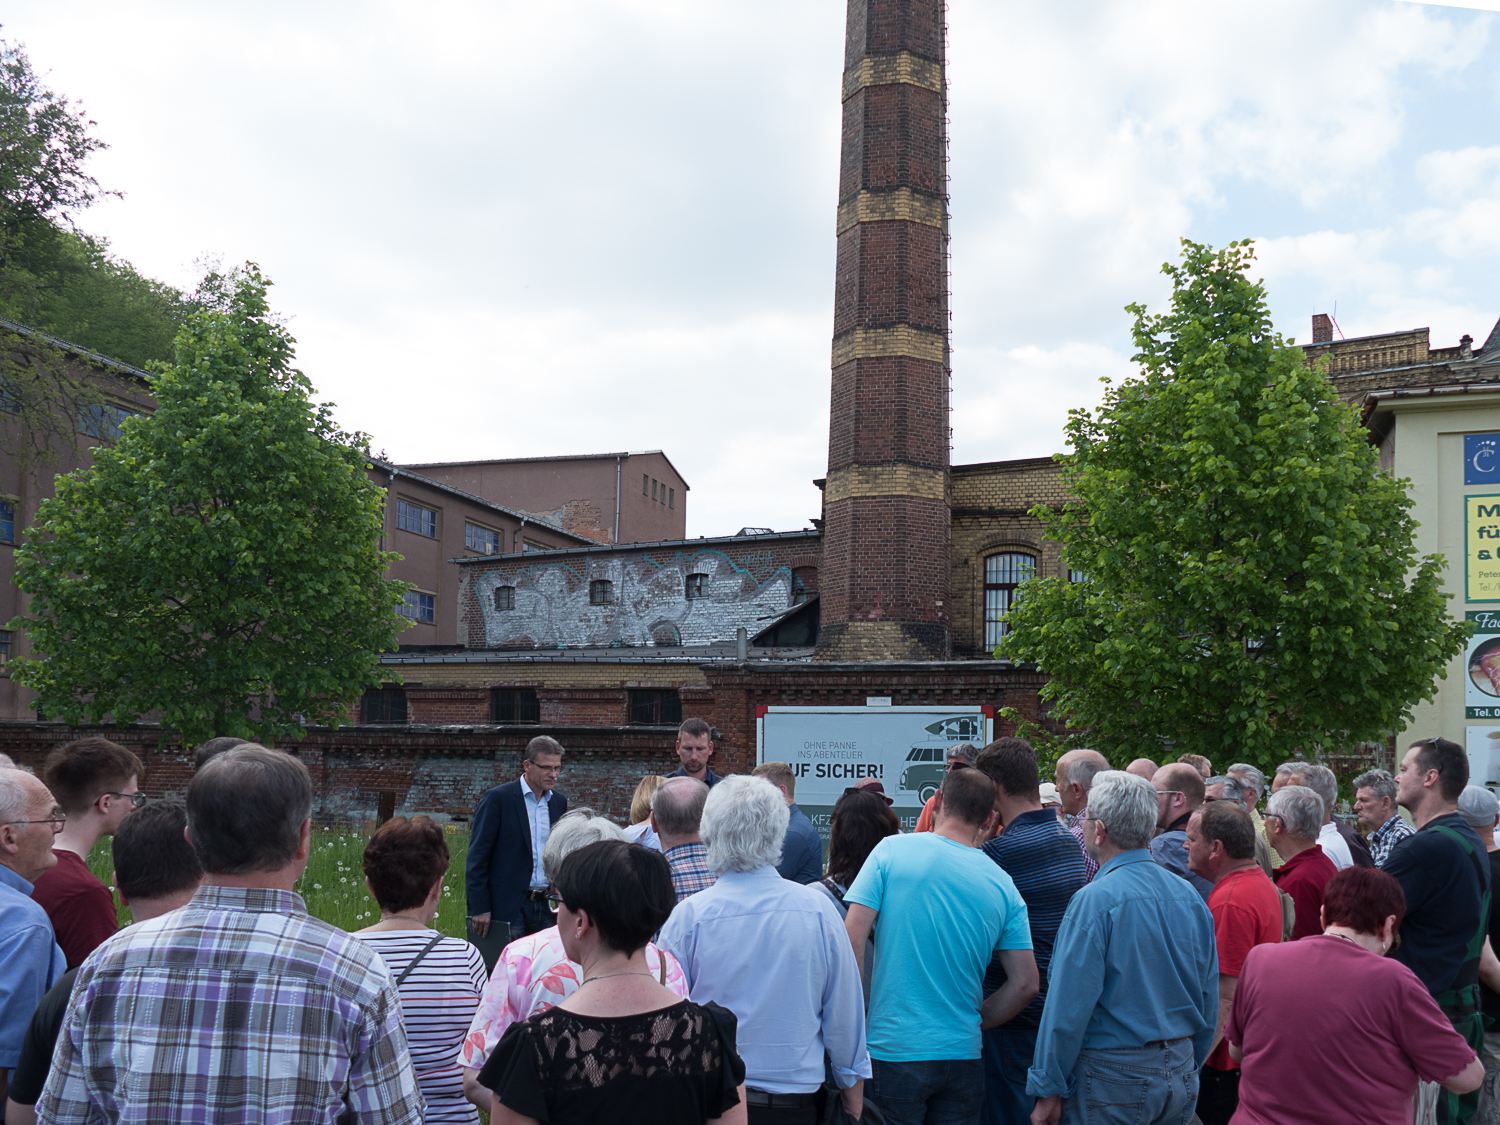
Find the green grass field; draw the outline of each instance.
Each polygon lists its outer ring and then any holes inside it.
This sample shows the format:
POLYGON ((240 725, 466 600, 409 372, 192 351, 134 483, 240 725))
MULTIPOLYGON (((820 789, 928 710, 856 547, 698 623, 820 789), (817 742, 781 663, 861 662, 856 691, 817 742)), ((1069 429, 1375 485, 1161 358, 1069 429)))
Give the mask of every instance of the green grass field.
MULTIPOLYGON (((314 829, 309 864, 297 887, 312 915, 348 931, 358 930, 379 920, 379 908, 365 888, 361 864, 368 837, 364 832, 345 829, 314 829)), ((451 827, 445 828, 450 852, 450 869, 444 883, 443 895, 436 926, 444 935, 465 937, 466 923, 463 883, 468 835, 451 827)), ((89 866, 96 876, 112 888, 110 842, 106 837, 97 844, 89 858, 89 866)), ((130 924, 127 910, 120 908, 120 925, 130 924)))

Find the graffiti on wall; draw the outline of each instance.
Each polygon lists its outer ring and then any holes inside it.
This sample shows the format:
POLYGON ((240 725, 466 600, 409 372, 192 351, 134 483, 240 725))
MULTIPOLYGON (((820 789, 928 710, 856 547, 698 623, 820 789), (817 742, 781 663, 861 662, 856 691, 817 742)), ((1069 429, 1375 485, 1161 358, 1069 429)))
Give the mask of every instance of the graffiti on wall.
POLYGON ((719 550, 684 551, 662 560, 656 553, 612 555, 596 559, 571 559, 492 569, 467 575, 483 617, 486 646, 667 646, 698 645, 733 639, 738 626, 746 627, 752 635, 791 605, 793 578, 787 566, 763 567, 761 575, 719 550), (605 581, 607 590, 594 586, 605 581))

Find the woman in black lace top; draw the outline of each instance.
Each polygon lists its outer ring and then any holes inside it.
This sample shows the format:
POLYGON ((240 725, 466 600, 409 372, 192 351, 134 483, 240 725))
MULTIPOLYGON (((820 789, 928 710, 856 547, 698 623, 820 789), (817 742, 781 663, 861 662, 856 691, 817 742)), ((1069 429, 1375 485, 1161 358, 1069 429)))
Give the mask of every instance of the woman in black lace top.
POLYGON ((715 1004, 699 1005, 677 998, 646 968, 643 952, 648 939, 662 926, 676 901, 669 866, 660 852, 623 841, 602 841, 574 851, 563 861, 549 903, 557 914, 560 935, 570 960, 583 967, 583 985, 561 1004, 509 1027, 479 1075, 479 1083, 493 1091, 491 1125, 526 1125, 541 1121, 562 1125, 602 1122, 650 1125, 744 1125, 744 1066, 735 1050, 735 1016, 715 1004))

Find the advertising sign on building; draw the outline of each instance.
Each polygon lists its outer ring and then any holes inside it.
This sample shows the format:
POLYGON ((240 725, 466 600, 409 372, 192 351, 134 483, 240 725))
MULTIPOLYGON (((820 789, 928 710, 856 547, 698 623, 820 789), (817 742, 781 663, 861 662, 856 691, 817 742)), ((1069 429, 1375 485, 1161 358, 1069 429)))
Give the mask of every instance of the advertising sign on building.
POLYGON ((1472 631, 1467 643, 1465 658, 1465 717, 1470 720, 1483 719, 1500 721, 1500 611, 1467 611, 1465 617, 1472 631))
POLYGON ((1465 486, 1493 484, 1500 485, 1500 433, 1487 433, 1464 435, 1464 482, 1465 486))
POLYGON ((829 817, 838 798, 863 777, 879 779, 906 831, 914 826, 924 803, 938 789, 944 773, 947 747, 965 740, 980 748, 993 739, 993 708, 988 706, 772 707, 761 708, 757 723, 757 762, 787 761, 797 777, 795 795, 798 806, 818 828, 827 846, 829 817))
POLYGON ((1466 602, 1500 601, 1500 494, 1465 495, 1465 558, 1466 602))

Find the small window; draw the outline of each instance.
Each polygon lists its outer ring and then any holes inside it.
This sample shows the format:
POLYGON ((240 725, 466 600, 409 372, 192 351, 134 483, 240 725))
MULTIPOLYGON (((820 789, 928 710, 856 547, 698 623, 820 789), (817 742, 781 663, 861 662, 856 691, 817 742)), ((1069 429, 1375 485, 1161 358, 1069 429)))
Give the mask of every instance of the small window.
POLYGON ((613 583, 608 580, 593 580, 590 584, 590 605, 606 605, 613 604, 613 583))
POLYGON ((15 506, 13 502, 6 500, 0 500, 0 542, 13 543, 15 531, 15 506))
POLYGON ((652 478, 651 485, 651 496, 653 500, 657 500, 658 488, 658 481, 652 478))
POLYGON ((681 724, 682 719, 681 703, 677 690, 633 690, 629 693, 630 722, 634 724, 669 725, 681 724))
POLYGON ((486 554, 498 554, 500 550, 501 536, 499 532, 470 523, 466 522, 465 527, 465 545, 467 549, 486 554))
POLYGON ((669 489, 668 496, 668 504, 669 508, 675 508, 675 488, 669 489))
POLYGON ((650 489, 650 481, 649 474, 643 474, 643 496, 649 495, 650 489))
POLYGON ((535 688, 511 689, 493 688, 491 692, 491 721, 497 723, 536 723, 540 721, 539 702, 535 688))
POLYGON ((495 589, 494 594, 494 606, 497 611, 507 611, 515 609, 515 586, 502 586, 495 589))
POLYGON ((115 441, 121 436, 121 424, 125 418, 135 416, 138 412, 114 404, 104 403, 85 407, 81 412, 78 428, 81 433, 105 441, 115 441))
POLYGON ((546 545, 529 539, 522 539, 522 553, 535 553, 545 551, 549 549, 546 545))
POLYGON ((365 692, 362 702, 362 718, 364 723, 406 723, 408 718, 407 698, 403 688, 373 689, 365 692))
POLYGON ((437 511, 398 499, 397 504, 397 524, 398 528, 431 538, 437 538, 437 511))
POLYGON ((698 599, 708 597, 708 575, 699 573, 686 575, 686 598, 691 599, 698 599))
POLYGON ((12 632, 8 630, 0 630, 0 664, 12 654, 12 632))
POLYGON ((1084 582, 1086 579, 1086 574, 1083 570, 1069 569, 1068 574, 1069 578, 1069 582, 1075 584, 1084 582))
POLYGON ((417 592, 409 592, 404 595, 404 602, 399 611, 400 615, 418 623, 435 624, 435 595, 417 592))

